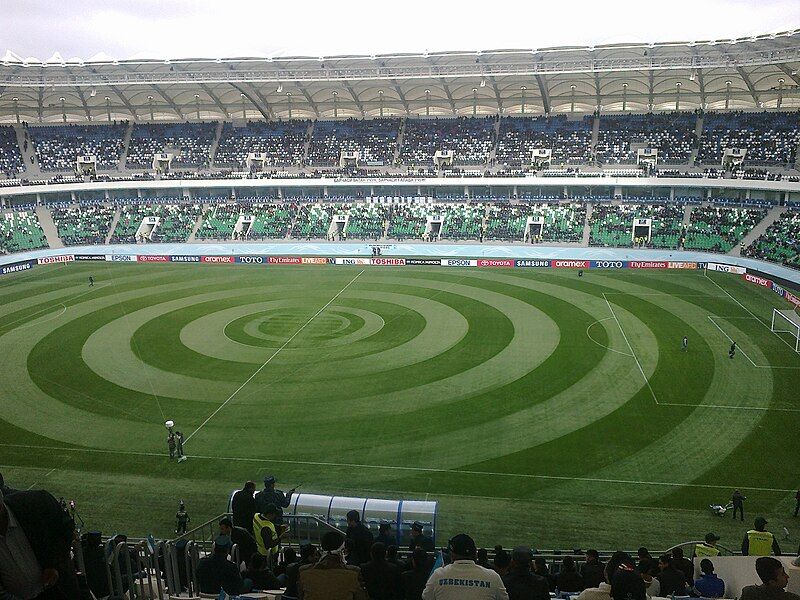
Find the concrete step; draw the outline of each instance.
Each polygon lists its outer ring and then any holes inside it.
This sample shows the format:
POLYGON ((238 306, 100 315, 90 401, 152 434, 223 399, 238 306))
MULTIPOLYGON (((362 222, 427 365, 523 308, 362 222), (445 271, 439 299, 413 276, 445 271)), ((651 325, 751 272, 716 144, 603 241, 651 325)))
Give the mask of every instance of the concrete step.
POLYGON ((591 229, 589 224, 590 222, 593 210, 593 203, 587 203, 586 220, 584 226, 583 234, 581 246, 589 247, 590 233, 591 229))
POLYGON ((117 208, 116 210, 108 231, 105 242, 109 244, 114 231, 118 223, 121 213, 121 208, 117 208))
POLYGON ((190 235, 187 242, 192 243, 196 241, 195 237, 197 232, 201 226, 203 221, 203 216, 209 205, 203 204, 202 210, 197 219, 193 227, 190 235))
POLYGON ((766 217, 755 226, 745 237, 739 246, 732 248, 728 253, 729 255, 740 256, 741 252, 741 244, 746 248, 766 231, 780 216, 784 212, 785 207, 775 206, 769 210, 766 217))
POLYGON ((57 229, 52 217, 50 210, 42 206, 37 206, 36 211, 37 217, 48 242, 49 248, 63 248, 64 245, 57 233, 57 229))

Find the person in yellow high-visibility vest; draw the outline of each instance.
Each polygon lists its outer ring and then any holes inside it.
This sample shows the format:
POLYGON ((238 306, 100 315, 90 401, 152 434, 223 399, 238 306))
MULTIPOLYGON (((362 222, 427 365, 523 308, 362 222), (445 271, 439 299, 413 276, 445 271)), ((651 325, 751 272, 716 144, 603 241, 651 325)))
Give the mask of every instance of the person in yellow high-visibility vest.
POLYGON ((754 529, 750 530, 745 534, 742 544, 742 555, 757 556, 769 556, 770 554, 781 555, 781 550, 774 535, 770 532, 766 531, 766 526, 768 522, 764 517, 757 517, 754 522, 754 529))
MULTIPOLYGON (((258 553, 266 557, 270 562, 275 554, 277 554, 281 539, 285 534, 288 527, 284 525, 276 526, 274 521, 279 515, 278 507, 274 504, 267 504, 264 508, 264 512, 254 514, 253 522, 253 532, 256 540, 258 553)), ((269 566, 272 567, 271 561, 269 566)))
POLYGON ((695 545, 694 554, 695 557, 704 558, 714 557, 720 555, 720 549, 716 547, 716 543, 720 540, 720 537, 713 533, 710 532, 705 535, 705 543, 699 543, 695 545))

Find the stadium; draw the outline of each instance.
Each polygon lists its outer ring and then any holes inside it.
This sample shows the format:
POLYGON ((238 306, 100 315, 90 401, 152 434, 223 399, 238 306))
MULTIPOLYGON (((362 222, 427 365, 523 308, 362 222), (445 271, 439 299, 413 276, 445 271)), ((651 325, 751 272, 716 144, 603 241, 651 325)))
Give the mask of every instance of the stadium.
POLYGON ((70 557, 97 597, 200 597, 197 563, 218 546, 218 522, 233 511, 230 498, 247 481, 273 476, 279 489, 296 491, 283 511, 289 530, 274 568, 278 573, 285 551, 352 527, 346 516, 352 509, 375 536, 387 524, 403 561, 411 559, 417 526, 443 553, 465 531, 499 564, 520 544, 544 559, 554 583, 568 555, 583 569, 587 549, 661 552, 683 546, 689 558, 709 531, 720 536, 718 572, 725 574, 730 598, 757 579, 752 561, 739 550, 755 517, 763 516, 782 547, 791 591, 800 589, 797 565, 800 447, 800 29, 735 39, 474 51, 224 59, 34 60, 7 52, 0 64, 0 379, 0 466, 10 507, 14 489, 45 489, 64 502, 77 529, 70 557), (746 496, 744 519, 730 518, 734 489, 746 496), (178 501, 185 502, 192 521, 176 530, 178 501))

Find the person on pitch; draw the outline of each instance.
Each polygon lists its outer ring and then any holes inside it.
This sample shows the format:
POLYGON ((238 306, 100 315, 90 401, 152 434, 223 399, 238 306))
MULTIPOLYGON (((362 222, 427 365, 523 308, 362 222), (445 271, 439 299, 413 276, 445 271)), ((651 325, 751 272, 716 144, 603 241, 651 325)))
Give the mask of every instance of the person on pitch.
POLYGON ((733 341, 730 347, 728 354, 730 359, 733 359, 736 351, 736 343, 737 342, 733 341))
POLYGON ((179 463, 186 459, 183 448, 184 444, 184 437, 181 431, 175 431, 174 435, 176 444, 176 452, 179 463))
POLYGON ((685 335, 682 339, 682 351, 685 352, 688 350, 688 337, 686 336, 685 335))
POLYGON ((170 431, 167 442, 169 452, 169 456, 171 460, 175 459, 176 451, 176 438, 174 433, 170 431))
POLYGON ((93 276, 89 275, 91 276, 88 277, 89 287, 94 287, 94 281, 93 276))
POLYGON ((176 528, 175 533, 178 534, 186 533, 187 529, 187 525, 190 520, 185 504, 182 499, 179 504, 179 508, 176 514, 176 528))

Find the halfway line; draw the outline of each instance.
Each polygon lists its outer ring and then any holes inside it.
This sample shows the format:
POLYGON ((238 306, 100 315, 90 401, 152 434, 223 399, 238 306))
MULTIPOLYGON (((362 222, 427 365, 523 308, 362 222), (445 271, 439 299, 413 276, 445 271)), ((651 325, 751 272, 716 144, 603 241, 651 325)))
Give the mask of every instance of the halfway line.
POLYGON ((345 290, 363 274, 364 270, 363 268, 356 276, 347 283, 344 287, 307 321, 289 338, 238 388, 207 418, 187 437, 184 443, 188 442, 193 436, 197 433, 223 408, 264 368, 308 325, 339 297, 345 290))

